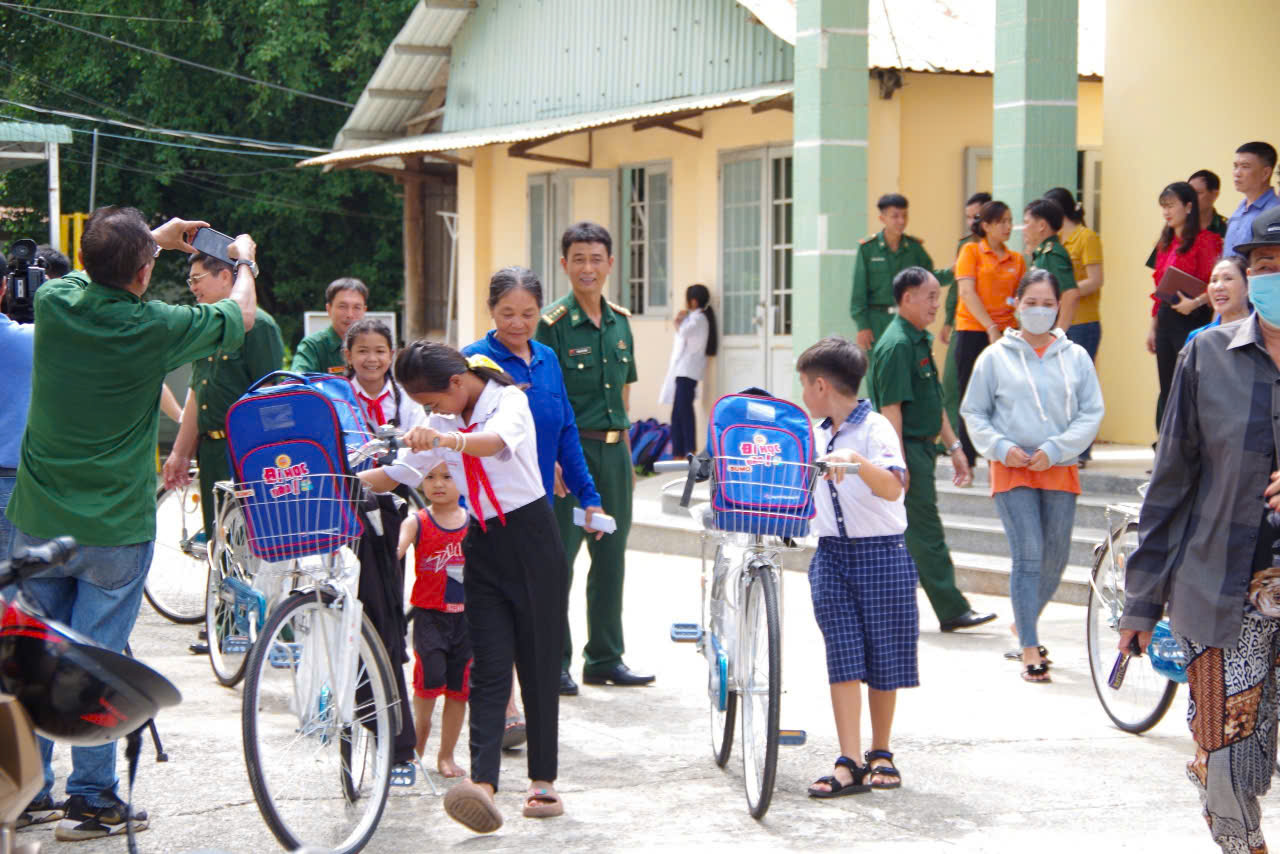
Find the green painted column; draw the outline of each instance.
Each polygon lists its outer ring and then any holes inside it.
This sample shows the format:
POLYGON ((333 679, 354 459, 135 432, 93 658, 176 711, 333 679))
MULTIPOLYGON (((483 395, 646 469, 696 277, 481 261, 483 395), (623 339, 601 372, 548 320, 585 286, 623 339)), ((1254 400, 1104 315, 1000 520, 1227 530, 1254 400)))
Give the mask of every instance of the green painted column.
POLYGON ((855 331, 849 311, 853 264, 859 239, 866 234, 868 109, 868 0, 797 0, 794 112, 793 291, 792 339, 795 356, 826 334, 853 336, 855 331))
MULTIPOLYGON (((993 196, 1013 208, 1015 228, 1021 229, 1023 206, 1054 186, 1062 186, 1075 191, 1077 184, 1077 110, 1078 76, 1077 52, 1078 0, 997 0, 995 60, 993 90, 993 196)), ((1021 241, 1015 236, 1011 247, 1021 250, 1021 241)))

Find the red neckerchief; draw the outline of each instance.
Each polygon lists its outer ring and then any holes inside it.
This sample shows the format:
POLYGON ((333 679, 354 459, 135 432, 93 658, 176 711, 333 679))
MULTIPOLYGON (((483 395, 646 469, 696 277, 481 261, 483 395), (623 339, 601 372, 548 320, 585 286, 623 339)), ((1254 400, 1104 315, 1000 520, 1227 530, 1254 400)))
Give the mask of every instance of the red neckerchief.
POLYGON ((357 386, 356 391, 357 396, 361 400, 368 415, 374 422, 376 426, 380 426, 386 423, 386 419, 382 407, 382 402, 390 396, 391 390, 384 391, 377 399, 366 396, 357 386))
MULTIPOLYGON (((487 526, 483 514, 478 490, 482 487, 491 504, 496 511, 501 524, 505 527, 506 519, 487 475, 486 471, 480 458, 471 454, 460 453, 466 479, 468 500, 476 511, 476 516, 482 531, 487 533, 487 526)), ((471 433, 477 425, 472 425, 461 429, 461 433, 471 433)))

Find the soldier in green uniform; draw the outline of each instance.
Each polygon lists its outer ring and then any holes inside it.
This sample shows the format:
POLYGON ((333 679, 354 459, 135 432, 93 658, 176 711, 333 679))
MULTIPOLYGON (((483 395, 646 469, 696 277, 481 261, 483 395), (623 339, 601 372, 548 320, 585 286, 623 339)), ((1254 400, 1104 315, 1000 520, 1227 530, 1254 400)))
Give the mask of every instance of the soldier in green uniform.
POLYGON ((332 325, 301 339, 295 350, 291 370, 297 372, 342 373, 346 370, 344 351, 346 334, 351 325, 363 317, 367 308, 368 290, 365 284, 358 279, 344 276, 331 282, 326 289, 326 310, 332 325))
POLYGON ((1024 237, 1027 246, 1031 251, 1031 267, 1045 270, 1051 273, 1058 282, 1059 294, 1059 311, 1056 327, 1066 330, 1070 328, 1079 296, 1079 292, 1070 255, 1059 239, 1058 232, 1062 227, 1064 214, 1060 206, 1054 201, 1042 198, 1027 204, 1024 213, 1024 237))
POLYGON ((931 258, 923 247, 922 241, 905 233, 908 221, 908 200, 900 194, 886 194, 877 201, 882 230, 860 242, 855 261, 851 300, 851 315, 857 327, 857 344, 868 353, 873 353, 873 346, 889 325, 896 310, 893 300, 892 283, 898 272, 913 265, 932 270, 933 266, 931 258))
MULTIPOLYGON (((941 286, 948 288, 945 307, 944 324, 939 337, 942 344, 948 347, 944 362, 942 385, 944 411, 952 425, 958 425, 960 400, 958 372, 953 350, 950 346, 950 338, 955 325, 955 318, 958 301, 958 288, 955 284, 954 259, 952 268, 935 273, 941 286)), ((992 200, 988 192, 978 192, 970 196, 964 207, 964 221, 972 226, 984 204, 992 200)), ((953 258, 958 256, 964 245, 979 239, 971 230, 958 239, 953 258)))
POLYGON ((937 508, 935 473, 939 434, 951 458, 957 485, 966 485, 972 480, 967 460, 942 407, 940 387, 927 326, 933 322, 940 304, 940 287, 935 276, 925 268, 911 267, 898 274, 893 286, 898 313, 875 346, 870 385, 872 403, 893 425, 902 441, 908 476, 905 504, 907 515, 906 545, 916 565, 920 580, 944 632, 973 627, 994 620, 995 613, 978 614, 956 586, 954 569, 937 508))
MULTIPOLYGON (((591 563, 586 585, 588 636, 584 652, 583 681, 589 684, 639 685, 651 682, 655 677, 632 672, 623 662, 622 608, 626 545, 631 523, 634 480, 628 434, 629 385, 637 380, 636 355, 628 319, 630 311, 603 298, 606 280, 613 267, 612 242, 607 229, 585 221, 570 227, 562 238, 562 265, 573 291, 547 308, 541 319, 536 338, 558 354, 588 468, 600 493, 605 511, 616 519, 617 531, 598 540, 587 539, 591 563)), ((555 510, 568 561, 569 584, 571 589, 574 563, 584 538, 584 530, 573 523, 572 512, 578 501, 561 488, 558 468, 555 510)), ((579 691, 569 672, 573 646, 566 621, 561 694, 575 694, 579 691)))
MULTIPOLYGON (((282 368, 284 343, 275 320, 263 309, 257 307, 253 327, 245 334, 243 344, 235 349, 221 348, 209 356, 192 363, 192 385, 187 397, 177 437, 164 467, 165 482, 185 477, 192 455, 196 456, 200 472, 201 507, 206 535, 213 530, 213 483, 231 478, 225 431, 225 419, 228 409, 258 379, 282 368)), ((228 296, 234 283, 234 272, 231 265, 201 252, 191 256, 188 283, 199 304, 213 304, 228 296)))

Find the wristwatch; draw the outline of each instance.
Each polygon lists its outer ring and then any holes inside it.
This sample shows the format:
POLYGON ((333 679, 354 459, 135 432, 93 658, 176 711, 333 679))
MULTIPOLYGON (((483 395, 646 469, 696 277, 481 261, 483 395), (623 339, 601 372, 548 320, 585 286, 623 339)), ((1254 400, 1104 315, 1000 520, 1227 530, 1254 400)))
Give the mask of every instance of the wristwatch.
POLYGON ((961 449, 962 445, 961 441, 958 439, 946 448, 949 454, 952 454, 961 449))
POLYGON ((245 259, 236 259, 235 265, 238 269, 241 266, 248 266, 251 273, 255 278, 259 275, 259 268, 255 260, 245 259))

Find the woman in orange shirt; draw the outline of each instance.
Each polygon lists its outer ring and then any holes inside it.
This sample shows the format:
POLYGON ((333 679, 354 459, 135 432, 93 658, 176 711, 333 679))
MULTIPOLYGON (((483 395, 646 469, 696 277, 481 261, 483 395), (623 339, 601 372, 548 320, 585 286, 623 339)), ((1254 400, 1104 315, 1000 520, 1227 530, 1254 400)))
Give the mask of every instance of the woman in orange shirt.
POLYGON ((1049 682, 1048 665, 1037 635, 1038 616, 1055 592, 1068 559, 1077 498, 1081 491, 1076 457, 1092 443, 1104 412, 1098 379, 1088 353, 1056 327, 1059 299, 1057 281, 1051 272, 1037 269, 1026 275, 1017 289, 1017 313, 1020 330, 1010 329, 977 360, 960 410, 977 446, 990 462, 991 490, 1011 548, 1010 599, 1021 650, 1008 656, 1022 661, 1025 681, 1049 682))
MULTIPOLYGON (((978 240, 962 247, 954 268, 960 301, 956 313, 956 327, 951 345, 955 353, 960 396, 964 397, 977 357, 989 344, 999 340, 1004 330, 1014 325, 1013 296, 1026 269, 1023 255, 1006 247, 1014 223, 1009 207, 999 200, 984 204, 971 227, 978 240)), ((972 469, 978 455, 963 420, 958 426, 959 438, 972 469)))

